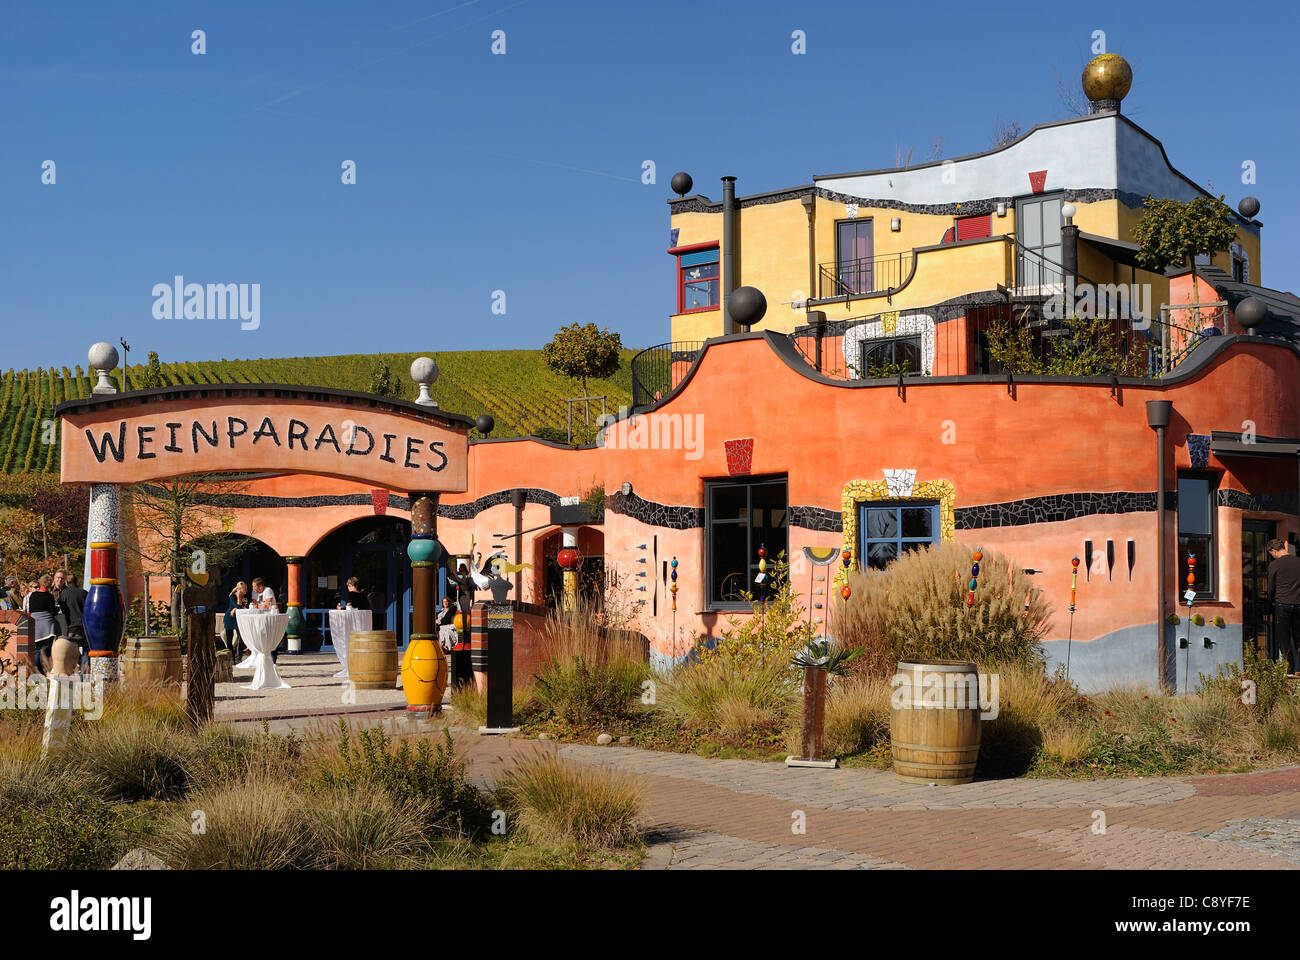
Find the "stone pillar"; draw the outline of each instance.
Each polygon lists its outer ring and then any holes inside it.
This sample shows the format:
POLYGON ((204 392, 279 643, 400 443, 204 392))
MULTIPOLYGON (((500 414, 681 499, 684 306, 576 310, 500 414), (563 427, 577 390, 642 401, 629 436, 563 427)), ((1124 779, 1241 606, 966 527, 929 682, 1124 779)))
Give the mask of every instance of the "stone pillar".
POLYGON ((289 620, 286 632, 287 654, 302 654, 302 637, 305 625, 302 612, 301 593, 302 557, 296 556, 284 557, 287 573, 287 600, 286 604, 289 620))
POLYGON ((89 574, 83 620, 89 651, 92 678, 113 681, 118 677, 118 655, 124 624, 124 608, 118 575, 119 563, 119 490, 114 484, 96 484, 91 487, 88 540, 89 574))

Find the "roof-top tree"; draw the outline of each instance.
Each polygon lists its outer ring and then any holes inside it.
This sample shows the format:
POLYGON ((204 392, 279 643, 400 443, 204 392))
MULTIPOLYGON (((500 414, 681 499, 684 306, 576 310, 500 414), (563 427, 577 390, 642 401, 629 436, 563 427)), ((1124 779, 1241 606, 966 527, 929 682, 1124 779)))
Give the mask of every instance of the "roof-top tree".
POLYGON ((583 396, 587 396, 587 379, 592 378, 608 378, 617 373, 620 365, 621 338, 619 334, 589 323, 584 326, 575 322, 560 329, 542 351, 543 360, 553 371, 581 382, 583 396))
POLYGON ((1144 202, 1145 211, 1133 229, 1133 238, 1140 248, 1136 258, 1138 265, 1153 271, 1161 271, 1170 266, 1186 264, 1191 270, 1194 302, 1200 302, 1195 259, 1200 254, 1210 255, 1227 250, 1236 237, 1236 229, 1231 211, 1222 198, 1199 196, 1184 203, 1167 197, 1157 199, 1148 194, 1144 202))

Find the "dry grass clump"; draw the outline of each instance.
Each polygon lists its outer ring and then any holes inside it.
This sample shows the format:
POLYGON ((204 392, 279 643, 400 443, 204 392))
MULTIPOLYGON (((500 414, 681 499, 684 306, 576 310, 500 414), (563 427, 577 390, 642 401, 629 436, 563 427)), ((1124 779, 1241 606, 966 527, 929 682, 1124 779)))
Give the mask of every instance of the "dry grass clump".
POLYGON ((548 664, 537 677, 532 696, 542 708, 565 720, 580 723, 594 722, 626 715, 633 699, 641 693, 643 683, 650 675, 641 639, 627 631, 606 627, 602 616, 581 602, 571 610, 558 609, 549 613, 541 632, 540 649, 548 664))
POLYGON ((962 544, 948 541, 900 556, 883 571, 869 570, 853 573, 848 580, 853 592, 849 604, 832 604, 832 633, 849 647, 864 649, 855 666, 857 672, 875 676, 892 675, 896 662, 908 659, 968 659, 983 664, 1031 663, 1042 658, 1040 644, 1046 635, 1050 611, 1041 591, 1004 555, 984 550, 975 603, 971 608, 965 603, 974 550, 962 544))
POLYGON ((110 801, 172 800, 184 796, 190 787, 197 767, 198 753, 194 739, 147 711, 125 710, 74 727, 58 760, 61 767, 85 785, 93 794, 110 801))
POLYGON ((564 763, 552 756, 518 766, 498 783, 497 795, 517 829, 533 843, 551 845, 575 843, 584 848, 617 848, 633 843, 640 837, 641 793, 635 782, 629 776, 564 763))
POLYGON ((694 727, 715 732, 722 736, 741 736, 763 726, 782 723, 797 710, 800 674, 791 668, 789 657, 777 652, 739 662, 729 657, 721 656, 695 663, 687 662, 678 666, 658 684, 657 699, 660 705, 694 727))
POLYGON ((980 762, 982 774, 998 776, 1019 775, 1031 768, 1041 749, 1053 754, 1066 753, 1080 758, 1087 749, 1080 744, 1086 737, 1083 721, 1086 714, 1075 687, 1059 675, 1048 675, 1040 663, 1010 662, 990 668, 988 694, 996 700, 998 715, 982 724, 980 762))
MULTIPOLYGON (((890 738, 891 690, 888 680, 879 677, 849 676, 829 678, 826 696, 823 735, 823 752, 826 757, 846 757, 865 753, 882 743, 888 743, 890 738)), ((802 713, 796 710, 786 730, 787 751, 798 756, 802 748, 802 713)))
MULTIPOLYGON (((466 683, 452 688, 451 697, 452 716, 456 723, 465 726, 474 727, 486 725, 487 699, 486 690, 479 690, 475 683, 466 683)), ((531 678, 516 678, 512 694, 512 712, 517 721, 536 710, 538 705, 535 684, 531 678)))

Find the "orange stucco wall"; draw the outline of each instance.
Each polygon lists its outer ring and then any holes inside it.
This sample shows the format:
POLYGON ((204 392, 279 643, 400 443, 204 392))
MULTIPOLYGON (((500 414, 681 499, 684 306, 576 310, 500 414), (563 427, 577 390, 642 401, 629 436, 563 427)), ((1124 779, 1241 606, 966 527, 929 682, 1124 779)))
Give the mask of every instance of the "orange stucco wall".
MULTIPOLYGON (((1300 435, 1300 358, 1286 346, 1238 341, 1186 381, 1122 386, 1114 397, 1109 383, 1018 382, 1010 395, 1005 382, 909 382, 903 398, 892 385, 865 387, 815 382, 788 366, 762 335, 711 344, 682 388, 656 409, 610 426, 603 449, 569 450, 526 439, 471 443, 465 493, 442 496, 444 510, 493 497, 472 519, 439 518, 439 536, 451 552, 488 551, 516 522, 508 491, 519 488, 561 496, 584 496, 595 486, 612 495, 630 481, 634 498, 674 507, 700 508, 708 479, 728 476, 724 440, 754 438, 752 474, 786 474, 789 505, 840 513, 846 483, 881 480, 886 469, 916 470, 916 482, 949 481, 957 509, 1077 493, 1152 493, 1156 488, 1155 435, 1147 425, 1145 400, 1173 400, 1167 468, 1171 490, 1178 470, 1191 465, 1186 435, 1240 429, 1247 420, 1261 437, 1300 435), (646 448, 646 426, 667 424, 679 439, 678 449, 646 448)), ((1072 636, 1076 643, 1155 622, 1156 515, 1151 509, 955 531, 956 540, 1010 554, 1019 565, 1033 569, 1055 612, 1049 640, 1066 638, 1070 559, 1092 539, 1096 556, 1092 574, 1082 576, 1072 636), (1130 579, 1125 552, 1128 539, 1135 540, 1136 562, 1130 579), (1106 540, 1114 541, 1115 568, 1105 570, 1106 540)), ((716 634, 735 614, 708 611, 704 586, 705 529, 697 524, 680 529, 615 512, 612 505, 601 528, 585 528, 579 539, 583 554, 604 553, 607 572, 618 576, 621 604, 663 656, 682 655, 698 634, 716 634), (680 562, 676 635, 662 564, 674 557, 680 562)), ((256 536, 283 554, 305 555, 325 534, 351 519, 371 515, 368 484, 294 474, 253 481, 258 494, 291 498, 348 493, 368 498, 357 505, 232 510, 236 530, 256 536)), ((1295 492, 1294 464, 1210 456, 1209 469, 1221 473, 1220 488, 1255 494, 1295 492)), ((1240 624, 1240 511, 1219 507, 1219 597, 1210 613, 1240 624)), ((555 536, 547 505, 529 501, 522 516, 523 539, 520 558, 534 567, 521 573, 517 600, 540 602, 546 538, 555 536)), ((788 528, 791 554, 804 545, 842 545, 842 533, 793 525, 788 528)), ((1251 513, 1278 521, 1280 536, 1297 529, 1293 514, 1251 513)), ((1167 555, 1174 554, 1175 513, 1169 512, 1167 555)), ((1179 573, 1170 562, 1167 591, 1174 599, 1179 573)), ((799 590, 807 590, 806 571, 794 578, 799 590)))

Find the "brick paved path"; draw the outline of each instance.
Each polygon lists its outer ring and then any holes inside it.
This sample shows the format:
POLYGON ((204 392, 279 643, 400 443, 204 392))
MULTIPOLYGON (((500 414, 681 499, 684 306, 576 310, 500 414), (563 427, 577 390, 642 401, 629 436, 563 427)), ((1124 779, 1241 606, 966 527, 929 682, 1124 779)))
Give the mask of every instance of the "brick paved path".
MULTIPOLYGON (((1300 768, 1234 775, 1082 781, 1027 779, 982 781, 952 788, 900 783, 891 772, 860 768, 816 770, 748 760, 721 760, 613 746, 562 744, 512 737, 490 737, 453 727, 453 734, 473 779, 485 785, 524 758, 556 753, 566 760, 625 773, 637 779, 644 794, 644 820, 651 846, 646 866, 673 869, 900 869, 954 868, 1143 869, 1147 868, 1288 869, 1300 866, 1300 768)), ((358 723, 384 722, 396 732, 442 735, 438 726, 371 716, 358 723)), ((299 728, 303 721, 279 721, 299 728)))

